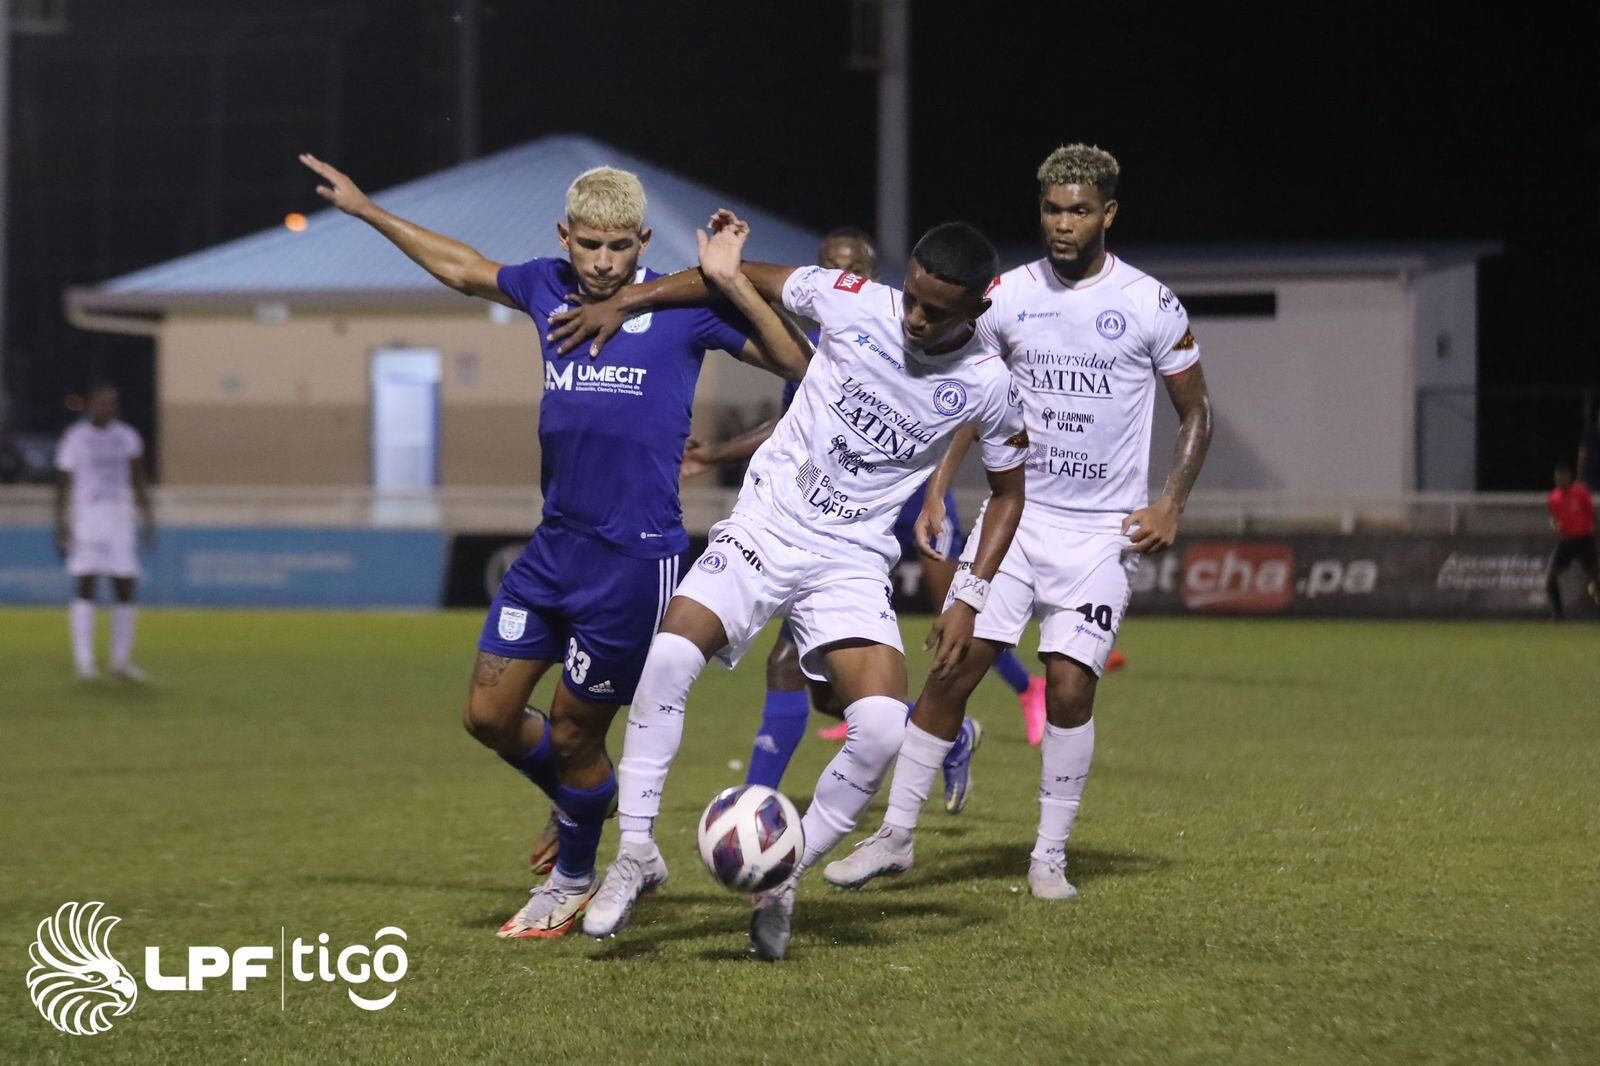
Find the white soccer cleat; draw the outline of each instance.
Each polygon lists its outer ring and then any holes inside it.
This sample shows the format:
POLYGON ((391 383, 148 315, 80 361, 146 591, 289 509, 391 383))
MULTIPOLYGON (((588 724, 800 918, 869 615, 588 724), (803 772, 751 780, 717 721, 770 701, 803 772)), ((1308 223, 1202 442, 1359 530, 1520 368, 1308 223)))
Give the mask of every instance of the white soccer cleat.
POLYGON ((1079 896, 1079 892, 1066 877, 1067 863, 1065 852, 1058 854, 1052 853, 1047 859, 1031 858, 1028 878, 1030 891, 1034 897, 1043 900, 1076 900, 1079 896))
POLYGON ((885 824, 876 834, 859 843, 851 853, 843 859, 830 863, 823 871, 823 879, 834 888, 851 890, 860 888, 878 876, 897 875, 912 869, 914 862, 914 836, 910 831, 885 824))
POLYGON ((536 938, 541 939, 560 938, 572 931, 598 889, 592 877, 586 886, 575 888, 556 885, 552 879, 532 891, 529 902, 498 931, 497 935, 504 939, 536 938))
POLYGON ((100 679, 101 675, 97 667, 92 663, 82 664, 75 667, 75 675, 78 680, 83 681, 95 681, 100 679))
POLYGON ((656 845, 652 843, 648 845, 624 845, 619 851, 618 858, 608 870, 584 915, 582 932, 598 940, 614 936, 625 928, 635 902, 642 896, 657 891, 668 883, 668 869, 656 845))
POLYGON ((785 957, 790 942, 797 891, 797 880, 792 877, 775 888, 755 895, 749 935, 751 952, 763 961, 777 961, 785 957))
POLYGON ((147 675, 141 668, 129 662, 111 666, 109 672, 112 676, 129 682, 140 683, 147 681, 147 675))

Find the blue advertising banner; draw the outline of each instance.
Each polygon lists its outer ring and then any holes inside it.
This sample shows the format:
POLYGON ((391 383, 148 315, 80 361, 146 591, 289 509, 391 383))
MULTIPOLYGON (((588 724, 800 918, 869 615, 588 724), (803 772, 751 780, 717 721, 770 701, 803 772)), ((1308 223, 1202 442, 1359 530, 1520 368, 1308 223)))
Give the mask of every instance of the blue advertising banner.
MULTIPOLYGON (((257 528, 233 529, 162 528, 155 548, 140 555, 146 574, 139 599, 146 604, 259 607, 291 606, 432 608, 441 602, 446 540, 438 531, 257 528)), ((0 604, 60 604, 69 597, 72 587, 47 528, 0 529, 0 604)))

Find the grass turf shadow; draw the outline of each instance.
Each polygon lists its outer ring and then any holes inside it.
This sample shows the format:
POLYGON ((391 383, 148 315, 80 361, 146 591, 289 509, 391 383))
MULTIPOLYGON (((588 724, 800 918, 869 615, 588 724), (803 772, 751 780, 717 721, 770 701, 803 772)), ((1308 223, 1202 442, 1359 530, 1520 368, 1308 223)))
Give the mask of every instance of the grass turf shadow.
MULTIPOLYGON (((941 856, 925 866, 919 864, 906 874, 885 883, 882 887, 888 891, 900 891, 981 880, 1026 880, 1030 843, 1019 842, 1015 844, 992 843, 941 856)), ((1163 871, 1172 866, 1172 860, 1164 856, 1084 848, 1069 850, 1070 864, 1069 875, 1075 883, 1086 883, 1105 878, 1145 875, 1163 871)))

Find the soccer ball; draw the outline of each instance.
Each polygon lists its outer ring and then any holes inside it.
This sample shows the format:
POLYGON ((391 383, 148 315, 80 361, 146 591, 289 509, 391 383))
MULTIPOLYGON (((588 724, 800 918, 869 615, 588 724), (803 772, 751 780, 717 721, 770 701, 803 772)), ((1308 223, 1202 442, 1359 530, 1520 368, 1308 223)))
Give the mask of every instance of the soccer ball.
POLYGON ((775 790, 761 785, 726 788, 709 803, 700 821, 698 837, 699 850, 706 869, 718 882, 738 892, 759 892, 773 888, 789 878, 804 852, 804 842, 800 816, 792 801, 775 790))

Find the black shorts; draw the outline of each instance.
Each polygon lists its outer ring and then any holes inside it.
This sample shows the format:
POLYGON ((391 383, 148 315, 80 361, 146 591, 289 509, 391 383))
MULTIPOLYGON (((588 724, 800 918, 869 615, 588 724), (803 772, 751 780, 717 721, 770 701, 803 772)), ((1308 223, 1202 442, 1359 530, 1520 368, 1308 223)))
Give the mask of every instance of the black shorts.
POLYGON ((1597 557, 1596 542, 1593 536, 1572 538, 1563 538, 1556 547, 1551 562, 1552 569, 1559 571, 1564 570, 1572 561, 1577 561, 1586 569, 1591 571, 1597 568, 1597 557))

